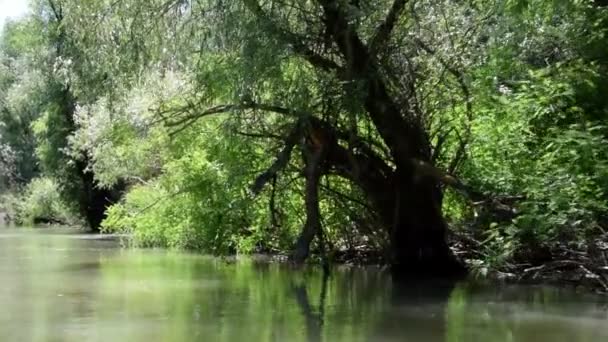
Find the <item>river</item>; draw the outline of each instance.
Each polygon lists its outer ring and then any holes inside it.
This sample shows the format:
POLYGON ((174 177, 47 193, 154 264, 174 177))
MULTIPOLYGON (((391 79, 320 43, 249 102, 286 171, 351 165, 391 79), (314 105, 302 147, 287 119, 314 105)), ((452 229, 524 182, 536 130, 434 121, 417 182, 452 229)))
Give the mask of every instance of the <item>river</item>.
POLYGON ((384 271, 374 268, 337 268, 327 280, 317 269, 295 270, 286 265, 261 263, 248 259, 230 261, 193 254, 168 251, 122 249, 117 241, 59 230, 0 229, 0 341, 130 341, 416 341, 518 341, 545 342, 608 341, 608 302, 602 297, 549 287, 479 285, 474 283, 395 285, 384 271))

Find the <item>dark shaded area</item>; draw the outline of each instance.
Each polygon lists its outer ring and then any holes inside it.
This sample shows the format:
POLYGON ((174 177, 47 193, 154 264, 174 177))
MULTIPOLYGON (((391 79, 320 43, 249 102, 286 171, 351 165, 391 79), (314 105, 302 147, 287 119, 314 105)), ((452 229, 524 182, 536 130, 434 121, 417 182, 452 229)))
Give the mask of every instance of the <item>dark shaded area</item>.
POLYGON ((447 341, 449 336, 448 329, 448 317, 446 311, 450 296, 457 285, 456 281, 444 280, 413 280, 394 280, 390 298, 392 310, 388 310, 384 317, 380 319, 375 329, 380 332, 390 340, 399 340, 401 336, 406 336, 413 341, 447 341))
POLYGON ((296 285, 293 289, 295 298, 303 316, 304 316, 306 324, 306 333, 308 341, 323 341, 322 334, 325 316, 325 305, 329 278, 329 274, 326 272, 322 278, 321 290, 318 301, 318 306, 316 307, 311 304, 306 286, 305 284, 296 285))

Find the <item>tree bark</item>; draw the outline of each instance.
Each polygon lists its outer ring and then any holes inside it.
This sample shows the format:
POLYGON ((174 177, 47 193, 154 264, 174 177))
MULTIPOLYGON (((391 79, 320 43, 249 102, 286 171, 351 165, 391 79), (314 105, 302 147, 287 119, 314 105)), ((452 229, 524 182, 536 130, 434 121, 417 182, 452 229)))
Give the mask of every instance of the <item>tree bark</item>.
POLYGON ((374 173, 366 172, 356 181, 367 196, 379 217, 390 239, 389 254, 390 261, 394 275, 398 277, 417 276, 442 276, 449 277, 462 275, 466 273, 464 266, 455 258, 446 241, 447 226, 443 218, 441 207, 442 203, 442 192, 439 184, 436 179, 418 173, 413 165, 406 168, 399 168, 388 178, 366 176, 374 173))
MULTIPOLYGON (((390 257, 395 275, 417 275, 450 276, 464 273, 464 268, 456 260, 446 242, 446 225, 443 219, 441 210, 442 196, 440 185, 435 179, 421 175, 417 172, 413 159, 431 163, 431 144, 420 119, 410 112, 407 102, 402 109, 389 91, 373 51, 364 43, 350 24, 339 2, 334 0, 318 0, 325 13, 324 22, 326 28, 332 35, 337 46, 347 63, 344 77, 357 83, 362 91, 363 106, 392 155, 394 170, 389 177, 375 177, 374 183, 365 177, 373 172, 359 175, 357 181, 379 213, 390 237, 390 257)), ((378 166, 371 165, 372 171, 378 171, 378 166)))
POLYGON ((410 275, 421 276, 438 276, 449 277, 462 275, 466 273, 464 266, 458 262, 449 247, 446 239, 447 227, 441 211, 442 195, 440 185, 433 179, 426 177, 421 178, 415 173, 415 169, 405 170, 401 169, 396 172, 394 184, 395 193, 393 197, 393 205, 394 211, 390 235, 391 249, 391 262, 394 275, 400 277, 406 277, 410 275))
MULTIPOLYGON (((323 135, 331 138, 326 139, 324 145, 313 152, 305 153, 305 168, 306 185, 305 198, 307 219, 292 256, 294 262, 302 262, 308 257, 311 241, 321 233, 318 188, 320 179, 323 173, 332 172, 350 180, 361 188, 378 216, 390 239, 389 256, 394 275, 399 278, 411 276, 418 277, 452 277, 464 275, 466 271, 462 264, 455 258, 446 241, 447 226, 442 215, 442 193, 440 180, 431 165, 412 157, 408 161, 400 163, 393 169, 370 149, 361 148, 356 151, 348 150, 339 144, 337 138, 338 134, 329 125, 317 122, 316 129, 326 130, 323 135)), ((309 146, 307 150, 313 150, 315 146, 309 146)))
POLYGON ((319 184, 322 172, 322 163, 325 158, 325 147, 322 146, 315 150, 309 147, 305 147, 303 152, 306 166, 305 171, 305 197, 306 221, 302 231, 296 243, 292 256, 292 260, 296 263, 303 263, 308 257, 310 249, 310 245, 315 236, 320 236, 321 229, 319 201, 319 184))

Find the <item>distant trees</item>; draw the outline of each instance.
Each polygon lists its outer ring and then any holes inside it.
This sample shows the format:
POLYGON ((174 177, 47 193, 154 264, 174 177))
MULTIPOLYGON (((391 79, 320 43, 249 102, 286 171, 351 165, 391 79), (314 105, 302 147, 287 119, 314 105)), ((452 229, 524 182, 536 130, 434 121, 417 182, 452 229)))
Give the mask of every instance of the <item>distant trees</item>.
POLYGON ((69 137, 76 129, 73 116, 76 105, 76 101, 72 92, 69 72, 75 51, 70 49, 69 38, 64 31, 62 22, 64 13, 62 2, 48 1, 32 2, 35 15, 20 22, 8 25, 4 37, 3 51, 6 55, 5 66, 15 72, 12 80, 5 81, 8 87, 4 103, 2 123, 5 131, 2 137, 5 143, 8 159, 12 150, 14 160, 11 163, 14 170, 11 177, 16 186, 26 184, 41 171, 59 183, 59 189, 68 205, 81 215, 92 229, 98 230, 106 207, 117 199, 117 193, 96 186, 93 174, 86 169, 88 164, 86 157, 72 152, 69 145, 69 137))
POLYGON ((44 79, 42 74, 31 66, 36 64, 42 54, 40 47, 41 39, 35 36, 33 32, 39 28, 33 20, 18 22, 9 22, 5 26, 0 45, 0 135, 0 166, 2 170, 2 184, 5 189, 20 184, 25 184, 38 174, 39 170, 34 153, 35 147, 35 141, 31 126, 32 122, 36 119, 43 105, 44 99, 43 91, 44 87, 44 79))

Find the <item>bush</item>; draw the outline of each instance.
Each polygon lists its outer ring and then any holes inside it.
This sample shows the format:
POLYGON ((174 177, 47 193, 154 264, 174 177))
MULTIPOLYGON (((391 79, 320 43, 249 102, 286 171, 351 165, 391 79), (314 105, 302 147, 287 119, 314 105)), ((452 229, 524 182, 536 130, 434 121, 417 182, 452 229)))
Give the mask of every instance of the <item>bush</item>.
POLYGON ((171 146, 171 153, 166 156, 167 162, 163 165, 162 174, 151 180, 132 185, 123 200, 109 209, 107 218, 102 224, 102 229, 107 232, 117 232, 130 234, 132 245, 143 247, 164 247, 204 251, 215 254, 223 254, 241 250, 238 237, 250 228, 248 210, 250 201, 244 190, 248 180, 238 173, 243 170, 230 168, 227 164, 240 162, 242 146, 232 147, 225 145, 226 136, 208 137, 201 137, 192 130, 192 135, 182 139, 176 138, 171 146), (220 149, 220 153, 213 149, 220 149))
POLYGON ((9 216, 15 223, 25 225, 31 225, 39 223, 68 224, 76 224, 78 221, 73 213, 61 198, 57 184, 51 178, 35 178, 23 189, 22 193, 15 195, 5 195, 4 202, 9 216))
MULTIPOLYGON (((569 65, 559 65, 530 73, 522 83, 510 92, 487 101, 473 127, 476 139, 470 146, 470 158, 463 167, 463 174, 472 184, 490 194, 520 196, 524 199, 513 205, 518 214, 514 219, 501 222, 495 219, 477 220, 476 236, 482 240, 487 263, 496 266, 517 258, 529 261, 535 258, 530 255, 542 251, 540 258, 550 257, 552 251, 565 244, 573 246, 584 246, 588 240, 602 231, 608 209, 608 152, 607 127, 581 107, 578 96, 581 87, 576 83, 585 75, 593 74, 593 66, 583 71, 580 65, 573 63, 569 65)), ((587 82, 593 84, 591 77, 587 82)))

